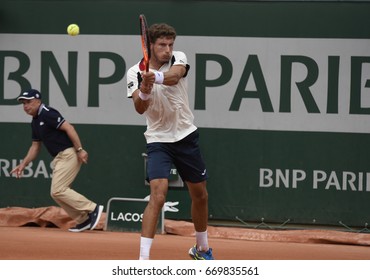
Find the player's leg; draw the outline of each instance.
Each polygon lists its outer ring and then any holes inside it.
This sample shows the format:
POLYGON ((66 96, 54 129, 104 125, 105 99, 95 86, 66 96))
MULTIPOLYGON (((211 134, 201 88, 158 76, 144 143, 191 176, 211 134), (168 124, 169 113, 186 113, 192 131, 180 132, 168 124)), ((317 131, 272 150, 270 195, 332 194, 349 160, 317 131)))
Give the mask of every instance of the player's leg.
POLYGON ((206 187, 206 180, 201 182, 197 183, 186 182, 189 190, 190 195, 192 200, 191 211, 192 220, 194 225, 196 236, 196 243, 194 247, 190 248, 189 253, 190 257, 197 260, 213 260, 212 250, 209 246, 208 239, 208 234, 207 230, 208 224, 208 193, 206 187))
POLYGON ((208 193, 206 187, 206 181, 198 183, 192 183, 187 181, 186 183, 188 187, 190 196, 192 201, 191 208, 191 214, 195 229, 198 232, 202 232, 207 230, 208 218, 208 193))
POLYGON ((150 252, 152 244, 156 231, 158 221, 163 205, 164 205, 168 188, 168 179, 155 179, 150 181, 150 189, 151 189, 149 201, 144 211, 142 221, 142 226, 140 242, 140 251, 139 260, 150 260, 150 252))
POLYGON ((150 181, 150 198, 148 203, 145 209, 143 214, 142 225, 142 237, 153 238, 156 232, 157 222, 160 214, 165 201, 168 189, 168 179, 154 179, 150 181))
POLYGON ((197 131, 195 131, 189 135, 175 145, 173 150, 176 155, 175 164, 182 178, 187 184, 192 201, 191 209, 191 213, 196 233, 196 245, 190 249, 189 254, 193 259, 213 259, 212 253, 212 249, 209 248, 208 241, 207 224, 208 226, 208 194, 206 186, 206 181, 208 177, 205 163, 201 154, 198 142, 199 142, 199 135, 197 131))
POLYGON ((147 145, 147 174, 150 185, 150 196, 149 201, 143 213, 142 226, 140 245, 140 259, 149 259, 151 246, 155 235, 158 219, 165 201, 168 190, 168 179, 170 172, 172 162, 166 148, 166 144, 160 143, 152 143, 147 145))
POLYGON ((198 142, 199 142, 199 135, 197 131, 195 131, 171 147, 173 152, 176 156, 174 161, 177 169, 181 177, 187 184, 192 201, 191 210, 192 217, 195 228, 196 231, 201 232, 206 231, 208 220, 208 194, 206 186, 206 181, 208 177, 205 163, 201 154, 198 142))

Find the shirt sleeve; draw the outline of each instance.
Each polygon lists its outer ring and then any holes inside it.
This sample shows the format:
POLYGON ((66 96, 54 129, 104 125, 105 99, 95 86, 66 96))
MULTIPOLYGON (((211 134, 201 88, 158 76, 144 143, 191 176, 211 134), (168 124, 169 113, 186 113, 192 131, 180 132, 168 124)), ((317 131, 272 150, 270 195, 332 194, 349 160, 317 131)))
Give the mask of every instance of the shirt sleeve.
POLYGON ((185 65, 183 66, 187 65, 187 58, 184 52, 178 51, 174 52, 173 51, 174 58, 175 56, 175 62, 174 60, 173 65, 185 65))
POLYGON ((39 135, 40 134, 38 134, 36 129, 34 129, 34 125, 35 124, 31 123, 32 135, 31 134, 32 140, 33 141, 41 141, 41 139, 39 135))
POLYGON ((190 66, 187 62, 187 58, 185 53, 180 51, 175 51, 177 52, 173 52, 174 61, 173 61, 172 65, 181 65, 185 66, 186 70, 186 71, 183 77, 186 77, 190 68, 190 66))
POLYGON ((141 75, 139 69, 140 68, 136 65, 135 65, 128 70, 127 75, 127 97, 130 98, 132 97, 133 92, 139 88, 141 81, 141 75))
POLYGON ((46 116, 45 121, 48 126, 57 129, 59 129, 62 124, 63 124, 65 120, 63 116, 56 110, 52 108, 49 108, 49 111, 46 112, 46 116))

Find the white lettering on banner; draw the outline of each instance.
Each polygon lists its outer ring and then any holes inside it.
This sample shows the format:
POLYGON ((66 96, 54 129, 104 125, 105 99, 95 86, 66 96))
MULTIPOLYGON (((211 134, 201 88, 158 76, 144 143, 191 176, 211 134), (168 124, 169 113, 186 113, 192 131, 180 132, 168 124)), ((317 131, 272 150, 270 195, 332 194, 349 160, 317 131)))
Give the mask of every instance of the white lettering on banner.
POLYGON ((269 169, 260 169, 260 184, 259 182, 260 187, 270 187, 274 185, 275 183, 275 187, 279 189, 281 182, 283 187, 289 188, 289 187, 293 188, 297 188, 298 182, 302 181, 306 178, 306 174, 304 171, 300 170, 289 170, 287 169, 283 171, 284 170, 277 169, 275 172, 275 177, 273 177, 273 171, 269 169))
MULTIPOLYGON (((179 36, 176 41, 175 49, 182 50, 187 54, 190 66, 189 79, 189 101, 194 112, 196 125, 201 127, 292 131, 315 131, 369 133, 367 121, 370 112, 370 39, 280 38, 202 37, 186 36, 179 36)), ((126 98, 126 72, 129 67, 141 59, 139 36, 126 35, 80 35, 74 39, 64 35, 40 34, 0 34, 0 57, 3 76, 4 92, 0 92, 0 122, 28 122, 29 118, 23 113, 15 99, 19 95, 20 85, 29 84, 37 88, 44 89, 50 105, 57 108, 73 123, 102 124, 145 125, 145 118, 136 113, 130 99, 126 98)))
POLYGON ((112 221, 116 221, 133 222, 142 222, 142 220, 143 214, 135 213, 129 213, 131 212, 124 213, 120 212, 115 214, 114 212, 111 212, 111 217, 110 217, 112 221))
MULTIPOLYGON (((23 172, 22 177, 23 178, 43 178, 48 179, 52 177, 51 163, 50 163, 48 168, 43 160, 38 160, 40 161, 36 161, 32 162, 26 166, 23 172)), ((13 160, 4 159, 0 159, 0 177, 15 177, 16 175, 10 173, 12 169, 13 169, 22 162, 22 160, 12 159, 13 160)))
POLYGON ((295 189, 311 184, 313 189, 318 190, 354 191, 360 191, 370 192, 370 172, 361 172, 339 171, 333 171, 313 170, 311 176, 307 176, 308 172, 303 170, 293 169, 294 170, 286 169, 277 169, 259 168, 259 188, 276 188, 295 189))

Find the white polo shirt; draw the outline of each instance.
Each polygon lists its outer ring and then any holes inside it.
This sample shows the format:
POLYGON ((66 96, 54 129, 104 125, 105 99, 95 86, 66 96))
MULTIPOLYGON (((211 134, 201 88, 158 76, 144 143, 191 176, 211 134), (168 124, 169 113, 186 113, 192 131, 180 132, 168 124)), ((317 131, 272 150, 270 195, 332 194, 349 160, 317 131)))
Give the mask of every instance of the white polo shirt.
MULTIPOLYGON (((184 65, 187 69, 184 77, 180 79, 177 85, 172 86, 168 86, 161 84, 154 84, 150 98, 150 103, 148 108, 145 113, 147 124, 147 129, 144 134, 146 138, 147 143, 160 142, 176 142, 184 138, 198 128, 193 124, 194 116, 190 109, 187 90, 188 90, 187 74, 189 69, 186 56, 183 52, 177 51, 173 51, 171 60, 160 68, 159 71, 164 72, 168 71, 172 65, 184 65)), ((128 87, 127 96, 131 98, 134 91, 139 88, 140 79, 140 73, 139 62, 128 70, 127 75, 127 81, 128 87)))

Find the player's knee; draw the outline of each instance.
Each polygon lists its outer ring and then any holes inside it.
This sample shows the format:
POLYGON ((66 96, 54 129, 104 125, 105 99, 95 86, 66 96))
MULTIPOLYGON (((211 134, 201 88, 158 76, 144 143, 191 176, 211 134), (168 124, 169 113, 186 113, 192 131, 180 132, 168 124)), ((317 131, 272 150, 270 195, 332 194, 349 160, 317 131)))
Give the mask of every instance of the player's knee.
POLYGON ((208 195, 207 191, 201 191, 203 192, 199 192, 193 193, 191 197, 193 202, 197 204, 206 204, 208 201, 208 195))
POLYGON ((207 202, 208 200, 208 195, 207 191, 205 191, 201 193, 202 194, 197 197, 201 202, 202 203, 207 202))
POLYGON ((162 208, 165 202, 166 197, 164 196, 166 195, 160 194, 153 194, 155 195, 151 195, 150 200, 151 198, 151 201, 156 207, 161 208, 162 208))

